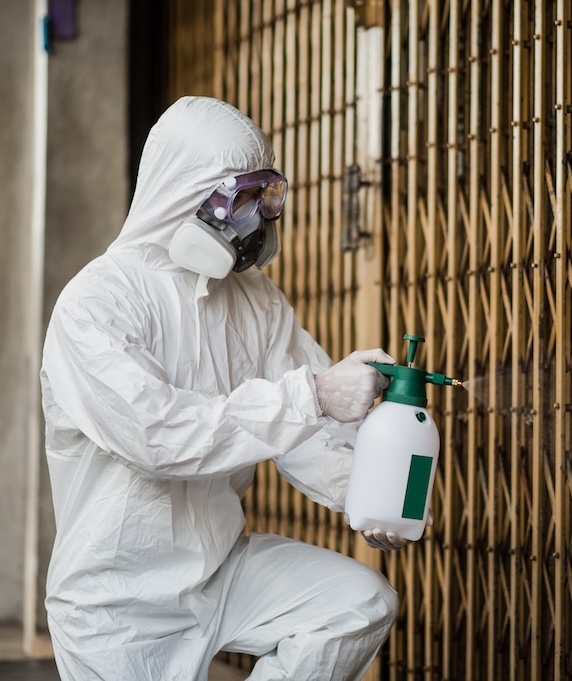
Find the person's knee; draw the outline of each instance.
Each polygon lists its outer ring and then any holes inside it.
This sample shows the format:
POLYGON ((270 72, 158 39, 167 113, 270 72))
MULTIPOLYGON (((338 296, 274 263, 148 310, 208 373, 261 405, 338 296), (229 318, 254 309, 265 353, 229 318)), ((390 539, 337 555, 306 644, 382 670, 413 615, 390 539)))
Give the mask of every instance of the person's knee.
POLYGON ((380 594, 383 605, 382 621, 386 624, 388 631, 393 627, 399 611, 399 598, 397 593, 384 578, 384 586, 380 594))
POLYGON ((391 628, 397 616, 399 605, 399 599, 396 592, 383 575, 379 572, 369 568, 363 574, 359 581, 360 597, 360 608, 367 612, 372 625, 382 625, 386 628, 391 628))

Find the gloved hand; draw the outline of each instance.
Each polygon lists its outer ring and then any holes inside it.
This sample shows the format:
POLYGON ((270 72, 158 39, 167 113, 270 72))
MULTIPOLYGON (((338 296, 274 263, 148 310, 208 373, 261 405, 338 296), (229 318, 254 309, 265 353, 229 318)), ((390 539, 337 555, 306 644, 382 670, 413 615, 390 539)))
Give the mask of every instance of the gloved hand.
POLYGON ((373 362, 395 364, 395 360, 383 350, 381 348, 362 351, 354 351, 347 357, 315 377, 315 382, 318 399, 323 415, 331 417, 341 422, 349 422, 363 419, 373 404, 374 400, 389 383, 388 378, 366 363, 373 362))
MULTIPOLYGON (((379 549, 383 551, 389 551, 402 548, 410 542, 410 541, 393 532, 387 532, 378 528, 373 529, 360 532, 367 544, 372 548, 379 549)), ((433 511, 429 508, 426 526, 431 526, 433 523, 433 511)))

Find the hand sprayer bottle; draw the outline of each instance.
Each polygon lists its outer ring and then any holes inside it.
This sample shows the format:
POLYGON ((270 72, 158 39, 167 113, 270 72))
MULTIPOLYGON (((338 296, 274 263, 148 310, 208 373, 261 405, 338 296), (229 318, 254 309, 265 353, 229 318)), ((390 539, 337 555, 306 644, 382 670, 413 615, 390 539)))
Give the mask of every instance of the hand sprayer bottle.
POLYGON ((414 542, 421 537, 425 528, 439 453, 440 439, 434 420, 425 408, 427 403, 425 388, 426 383, 438 385, 462 385, 461 381, 436 373, 431 373, 412 367, 418 343, 425 341, 421 336, 404 335, 404 339, 409 341, 407 366, 370 363, 378 371, 392 380, 385 392, 383 401, 369 413, 358 430, 347 492, 345 509, 350 526, 355 530, 381 529, 394 532, 414 542))

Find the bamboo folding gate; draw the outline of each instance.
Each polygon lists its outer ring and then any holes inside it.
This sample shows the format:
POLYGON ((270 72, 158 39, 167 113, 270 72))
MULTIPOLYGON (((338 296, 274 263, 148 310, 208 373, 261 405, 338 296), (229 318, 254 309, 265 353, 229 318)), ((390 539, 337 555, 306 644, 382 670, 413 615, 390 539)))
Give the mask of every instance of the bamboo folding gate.
POLYGON ((392 555, 379 555, 354 536, 340 517, 312 504, 282 481, 271 464, 260 466, 256 484, 245 503, 251 529, 281 533, 337 550, 382 568, 402 598, 399 620, 367 679, 561 680, 572 677, 571 374, 572 298, 572 6, 569 0, 221 0, 194 2, 172 0, 169 95, 206 94, 226 99, 247 113, 272 137, 279 166, 290 180, 290 197, 282 220, 283 252, 269 271, 293 303, 301 321, 336 360, 355 348, 381 345, 402 362, 404 332, 425 335, 427 343, 417 365, 467 379, 467 390, 430 388, 429 402, 442 436, 441 458, 432 501, 436 521, 420 542, 392 555))

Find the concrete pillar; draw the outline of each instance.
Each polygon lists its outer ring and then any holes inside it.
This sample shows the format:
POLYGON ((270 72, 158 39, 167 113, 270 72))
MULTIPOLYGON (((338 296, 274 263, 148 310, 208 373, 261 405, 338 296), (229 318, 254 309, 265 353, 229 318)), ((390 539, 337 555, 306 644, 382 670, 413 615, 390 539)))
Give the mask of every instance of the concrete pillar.
POLYGON ((34 50, 40 49, 34 39, 36 21, 34 0, 2 0, 0 7, 0 135, 0 238, 0 374, 3 386, 0 398, 0 622, 0 657, 15 656, 22 647, 22 628, 28 631, 25 643, 26 653, 42 655, 50 649, 41 642, 47 625, 43 605, 47 565, 55 532, 48 479, 40 433, 34 434, 29 422, 37 419, 42 431, 41 417, 29 412, 39 389, 35 374, 42 345, 29 340, 35 321, 44 330, 57 296, 67 281, 87 262, 103 251, 120 229, 127 210, 129 192, 127 146, 128 114, 128 0, 83 0, 77 3, 77 37, 70 41, 53 43, 48 65, 48 112, 43 282, 39 303, 29 319, 34 291, 30 290, 32 255, 38 243, 37 234, 32 241, 34 130, 34 50))
POLYGON ((0 621, 15 623, 21 621, 22 614, 26 480, 28 358, 24 341, 27 334, 26 310, 29 291, 31 203, 32 166, 33 42, 33 0, 4 0, 0 5, 0 160, 0 355, 0 374, 2 385, 0 398, 0 621))

